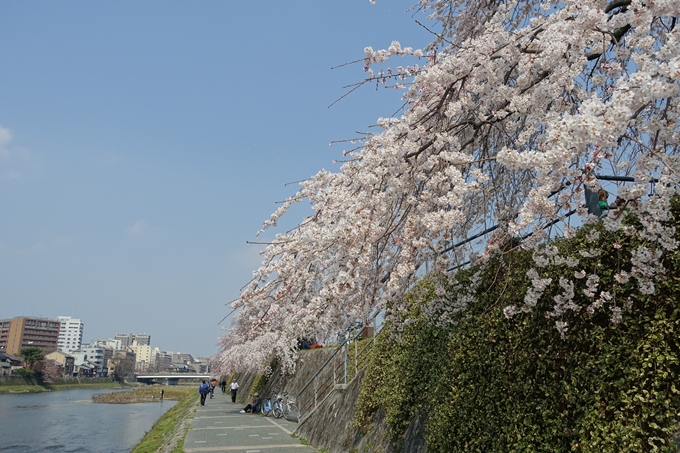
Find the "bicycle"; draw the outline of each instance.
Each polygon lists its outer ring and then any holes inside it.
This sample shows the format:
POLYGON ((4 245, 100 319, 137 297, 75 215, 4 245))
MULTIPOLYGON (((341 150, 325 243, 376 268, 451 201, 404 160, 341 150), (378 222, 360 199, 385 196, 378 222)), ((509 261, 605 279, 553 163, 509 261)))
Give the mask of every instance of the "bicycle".
POLYGON ((282 410, 284 418, 288 419, 295 418, 295 419, 299 418, 299 409, 295 403, 295 398, 285 393, 286 401, 284 405, 283 403, 282 410))
POLYGON ((286 393, 282 396, 278 394, 273 404, 272 413, 275 418, 279 418, 283 417, 287 419, 294 418, 299 418, 299 410, 295 402, 295 398, 286 393), (293 418, 290 416, 295 414, 293 418), (283 401, 285 397, 285 402, 283 401))
POLYGON ((282 395, 278 394, 277 395, 273 402, 272 403, 272 412, 271 410, 272 415, 276 418, 281 418, 283 415, 282 395))
POLYGON ((273 405, 270 398, 268 397, 263 399, 262 407, 261 408, 261 412, 264 417, 267 417, 272 410, 273 409, 273 405))

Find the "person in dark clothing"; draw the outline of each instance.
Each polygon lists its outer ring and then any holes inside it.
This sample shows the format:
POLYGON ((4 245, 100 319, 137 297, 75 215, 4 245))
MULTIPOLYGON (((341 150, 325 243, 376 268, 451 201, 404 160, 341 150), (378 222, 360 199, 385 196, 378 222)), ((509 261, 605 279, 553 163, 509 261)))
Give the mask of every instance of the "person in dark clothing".
POLYGON ((205 404, 206 396, 210 393, 210 389, 208 385, 204 379, 199 387, 200 400, 200 404, 201 406, 205 406, 205 404))
POLYGON ((222 380, 220 383, 220 388, 221 386, 222 393, 224 393, 226 392, 226 388, 227 384, 226 380, 222 380))
POLYGON ((259 398, 259 393, 255 393, 253 396, 251 403, 248 404, 244 409, 239 412, 243 413, 259 413, 260 411, 261 401, 259 398))

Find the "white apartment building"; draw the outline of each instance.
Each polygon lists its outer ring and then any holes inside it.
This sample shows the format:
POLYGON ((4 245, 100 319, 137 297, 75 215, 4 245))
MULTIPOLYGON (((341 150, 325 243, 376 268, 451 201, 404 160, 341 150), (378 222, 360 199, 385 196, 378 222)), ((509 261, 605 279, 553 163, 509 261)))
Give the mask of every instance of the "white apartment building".
POLYGON ((60 327, 58 339, 57 349, 69 354, 80 349, 82 344, 83 332, 84 324, 81 320, 66 316, 58 316, 58 322, 60 323, 60 327))
POLYGON ((105 375, 106 371, 106 367, 105 348, 95 345, 86 345, 81 348, 82 353, 84 353, 86 361, 96 365, 98 374, 101 376, 105 375))

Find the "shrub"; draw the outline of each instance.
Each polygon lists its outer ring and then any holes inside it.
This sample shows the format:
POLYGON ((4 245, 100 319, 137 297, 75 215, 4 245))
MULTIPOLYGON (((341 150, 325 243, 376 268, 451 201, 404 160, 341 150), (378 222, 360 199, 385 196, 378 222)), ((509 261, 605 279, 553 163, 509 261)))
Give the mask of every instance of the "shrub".
MULTIPOLYGON (((465 310, 453 315, 453 322, 437 327, 433 321, 442 314, 426 310, 437 296, 433 284, 425 277, 408 296, 413 320, 396 339, 390 339, 389 325, 379 334, 372 364, 365 373, 357 410, 357 424, 366 430, 374 411, 383 410, 393 443, 400 442, 411 420, 418 414, 426 420, 426 440, 428 452, 619 452, 678 451, 671 439, 679 424, 680 392, 675 385, 680 371, 680 343, 677 330, 680 325, 680 252, 664 255, 665 278, 656 282, 656 294, 647 296, 636 291, 632 284, 619 284, 613 279, 619 264, 630 258, 622 252, 638 245, 622 233, 608 233, 599 225, 582 228, 574 238, 553 242, 563 256, 576 256, 585 246, 586 234, 599 230, 599 257, 580 257, 580 268, 599 273, 602 287, 616 288, 617 307, 626 307, 616 319, 609 308, 571 311, 565 315, 570 327, 564 337, 555 327, 555 319, 546 316, 559 289, 547 289, 533 311, 506 319, 503 309, 509 305, 521 306, 530 281, 526 274, 535 265, 529 252, 517 251, 494 257, 484 265, 457 272, 458 288, 474 288, 474 293, 465 310)), ((549 266, 543 272, 555 280, 575 271, 567 267, 549 266)), ((575 302, 584 308, 591 300, 577 287, 575 302)), ((676 223, 679 218, 677 204, 674 208, 676 223)), ((449 292, 452 301, 458 296, 449 292)))

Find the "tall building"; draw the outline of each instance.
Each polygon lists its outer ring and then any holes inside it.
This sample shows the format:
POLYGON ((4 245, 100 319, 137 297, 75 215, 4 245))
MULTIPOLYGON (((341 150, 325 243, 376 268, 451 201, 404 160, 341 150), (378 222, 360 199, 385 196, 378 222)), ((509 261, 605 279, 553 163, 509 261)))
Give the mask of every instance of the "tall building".
POLYGON ((121 347, 129 346, 132 344, 133 338, 132 340, 133 334, 116 334, 115 336, 115 340, 120 342, 121 347))
POLYGON ((131 346, 136 341, 138 345, 150 345, 150 340, 151 336, 147 334, 134 334, 130 333, 128 334, 116 334, 115 339, 121 341, 121 346, 131 346))
POLYGON ((145 334, 137 334, 133 336, 133 341, 136 341, 137 344, 141 346, 146 345, 146 346, 150 346, 151 342, 151 335, 145 334))
POLYGON ((39 347, 45 352, 51 352, 57 349, 60 329, 60 324, 58 320, 42 318, 28 317, 18 317, 11 319, 0 320, 0 351, 10 355, 18 355, 21 349, 29 347, 39 347))
POLYGON ((58 316, 57 318, 60 323, 60 327, 58 345, 58 349, 64 352, 69 353, 80 349, 82 343, 84 323, 81 320, 65 316, 58 316))
POLYGON ((144 344, 140 345, 135 340, 130 347, 135 354, 135 369, 142 371, 146 371, 150 370, 152 359, 152 349, 150 345, 144 344))

